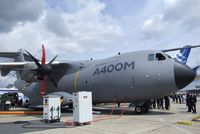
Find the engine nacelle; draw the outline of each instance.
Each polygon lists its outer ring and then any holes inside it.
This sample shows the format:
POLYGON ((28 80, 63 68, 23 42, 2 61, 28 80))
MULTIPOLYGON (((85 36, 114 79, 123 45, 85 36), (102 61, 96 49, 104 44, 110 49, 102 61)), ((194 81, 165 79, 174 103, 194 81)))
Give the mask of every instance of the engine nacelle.
POLYGON ((37 82, 38 80, 34 71, 31 71, 37 68, 35 64, 36 63, 28 63, 27 65, 26 63, 23 69, 19 71, 20 78, 28 83, 37 82))
POLYGON ((20 78, 28 83, 37 82, 38 80, 36 78, 34 73, 30 73, 30 71, 22 71, 20 74, 20 78))

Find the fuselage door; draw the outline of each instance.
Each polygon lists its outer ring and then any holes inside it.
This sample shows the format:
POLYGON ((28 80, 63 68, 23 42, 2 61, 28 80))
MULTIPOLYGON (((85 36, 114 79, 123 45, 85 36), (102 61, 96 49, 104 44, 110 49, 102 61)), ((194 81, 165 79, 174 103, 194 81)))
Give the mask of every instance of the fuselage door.
POLYGON ((157 83, 158 85, 162 85, 163 83, 163 74, 162 70, 164 70, 161 68, 164 68, 164 64, 163 63, 165 62, 166 58, 163 54, 159 53, 156 53, 155 57, 156 61, 154 61, 158 64, 157 65, 156 71, 157 69, 156 77, 157 83))

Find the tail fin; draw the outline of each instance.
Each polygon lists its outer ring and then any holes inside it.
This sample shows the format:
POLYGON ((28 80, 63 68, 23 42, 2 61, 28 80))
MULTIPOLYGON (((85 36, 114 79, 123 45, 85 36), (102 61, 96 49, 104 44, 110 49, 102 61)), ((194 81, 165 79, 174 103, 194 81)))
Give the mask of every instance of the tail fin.
MULTIPOLYGON (((25 61, 24 54, 24 50, 23 49, 19 49, 18 52, 19 53, 17 57, 15 57, 15 61, 18 62, 24 62, 25 61)), ((17 70, 16 73, 17 79, 21 78, 20 77, 20 74, 17 70)))
POLYGON ((178 52, 174 58, 175 59, 183 64, 186 64, 191 50, 191 46, 187 45, 188 46, 185 46, 178 52))
POLYGON ((17 57, 15 57, 15 61, 18 62, 24 62, 25 61, 24 54, 24 50, 23 49, 19 49, 18 53, 19 53, 17 57))
MULTIPOLYGON (((0 52, 0 59, 1 59, 0 61, 3 62, 1 61, 6 62, 14 62, 12 61, 17 62, 23 62, 25 61, 24 54, 23 50, 21 49, 17 52, 0 52)), ((8 68, 2 68, 0 69, 1 73, 1 76, 5 76, 9 74, 11 70, 8 68)))

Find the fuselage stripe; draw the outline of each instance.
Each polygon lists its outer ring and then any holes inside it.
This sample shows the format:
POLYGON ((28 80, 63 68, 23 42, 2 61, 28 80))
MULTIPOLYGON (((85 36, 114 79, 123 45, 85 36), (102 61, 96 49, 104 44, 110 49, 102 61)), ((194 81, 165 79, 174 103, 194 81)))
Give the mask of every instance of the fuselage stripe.
POLYGON ((80 71, 77 71, 76 74, 74 82, 74 90, 76 93, 78 89, 76 88, 78 87, 77 84, 78 80, 80 76, 80 71))

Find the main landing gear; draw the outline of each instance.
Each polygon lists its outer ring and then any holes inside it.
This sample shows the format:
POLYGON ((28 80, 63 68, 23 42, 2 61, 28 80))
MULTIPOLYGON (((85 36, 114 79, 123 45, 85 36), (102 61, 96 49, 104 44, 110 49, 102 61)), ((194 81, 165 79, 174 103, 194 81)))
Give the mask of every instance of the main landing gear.
POLYGON ((129 107, 135 107, 135 113, 137 114, 141 114, 149 112, 150 101, 146 101, 142 102, 135 102, 130 104, 129 107))

